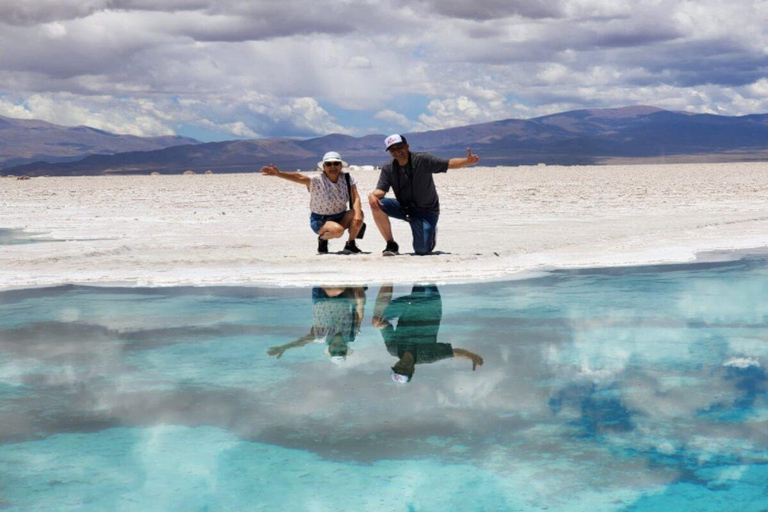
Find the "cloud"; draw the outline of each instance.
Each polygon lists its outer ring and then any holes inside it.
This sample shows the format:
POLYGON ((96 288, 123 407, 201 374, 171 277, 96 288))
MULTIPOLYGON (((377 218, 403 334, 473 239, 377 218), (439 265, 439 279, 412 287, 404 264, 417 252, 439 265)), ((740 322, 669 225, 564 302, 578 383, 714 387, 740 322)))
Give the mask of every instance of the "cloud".
POLYGON ((142 136, 151 136, 170 135, 175 133, 172 127, 161 118, 165 116, 153 105, 143 100, 128 100, 116 101, 108 97, 92 97, 86 102, 73 95, 65 94, 38 94, 26 98, 23 104, 15 103, 6 99, 0 99, 0 114, 10 117, 44 120, 55 124, 66 125, 85 125, 110 132, 142 136))
POLYGON ((527 18, 543 18, 558 17, 563 15, 562 2, 542 0, 477 0, 473 2, 468 2, 461 0, 416 0, 416 4, 431 12, 447 17, 477 20, 487 20, 513 16, 519 16, 527 18))
POLYGON ((430 113, 420 115, 418 119, 419 123, 415 128, 419 130, 432 130, 486 122, 506 117, 514 117, 510 115, 515 109, 506 103, 503 96, 494 94, 490 91, 489 95, 478 94, 473 97, 463 95, 444 99, 431 101, 427 107, 430 113))
POLYGON ((361 134, 385 124, 394 129, 434 129, 517 116, 528 117, 564 109, 624 105, 640 102, 692 111, 743 114, 765 111, 760 82, 768 73, 768 37, 760 21, 768 15, 768 3, 743 0, 726 5, 710 0, 687 2, 680 0, 617 1, 597 0, 519 1, 399 0, 246 2, 238 0, 40 0, 34 2, 0 0, 0 94, 64 124, 96 122, 137 132, 157 133, 197 126, 235 136, 309 136, 330 131, 361 134), (33 104, 42 98, 64 102, 59 112, 33 104), (142 121, 134 118, 139 104, 154 106, 140 112, 142 121), (181 101, 195 106, 180 109, 181 101))
POLYGON ((400 126, 406 128, 411 129, 414 123, 410 119, 404 115, 391 110, 386 109, 378 112, 374 115, 374 119, 383 120, 400 126))
POLYGON ((28 26, 60 20, 67 20, 84 17, 105 8, 109 4, 108 0, 5 0, 0 3, 0 19, 4 24, 28 26))
POLYGON ((299 98, 283 105, 272 96, 252 94, 242 98, 229 97, 225 95, 208 97, 206 101, 187 99, 116 98, 111 96, 82 96, 65 93, 52 94, 44 93, 22 98, 0 97, 0 115, 17 118, 38 119, 66 126, 85 125, 115 133, 143 136, 154 136, 174 134, 186 128, 199 128, 219 134, 220 138, 253 138, 283 136, 286 132, 296 136, 316 136, 328 133, 345 133, 346 129, 334 122, 332 116, 312 98, 299 98))

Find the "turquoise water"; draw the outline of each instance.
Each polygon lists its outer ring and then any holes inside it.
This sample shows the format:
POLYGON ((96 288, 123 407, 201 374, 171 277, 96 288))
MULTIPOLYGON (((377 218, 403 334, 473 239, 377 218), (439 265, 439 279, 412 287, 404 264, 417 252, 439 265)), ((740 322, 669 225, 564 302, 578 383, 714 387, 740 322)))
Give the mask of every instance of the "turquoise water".
POLYGON ((56 242, 63 241, 41 237, 39 233, 32 233, 19 229, 0 228, 0 245, 11 245, 35 243, 46 242, 56 242))
POLYGON ((275 289, 243 288, 103 289, 72 286, 0 293, 0 507, 9 510, 200 510, 433 511, 462 510, 637 511, 768 511, 768 411, 765 368, 768 363, 768 262, 760 257, 727 263, 555 273, 526 281, 440 286, 373 286, 355 289, 275 289))

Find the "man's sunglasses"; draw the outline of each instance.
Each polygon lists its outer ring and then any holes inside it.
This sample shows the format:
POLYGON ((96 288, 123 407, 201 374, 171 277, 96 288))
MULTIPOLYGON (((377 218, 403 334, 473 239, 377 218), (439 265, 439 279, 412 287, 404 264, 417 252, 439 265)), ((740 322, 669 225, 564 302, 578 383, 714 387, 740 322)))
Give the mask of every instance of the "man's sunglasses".
POLYGON ((324 162, 324 166, 327 167, 336 166, 340 166, 343 164, 340 162, 324 162))

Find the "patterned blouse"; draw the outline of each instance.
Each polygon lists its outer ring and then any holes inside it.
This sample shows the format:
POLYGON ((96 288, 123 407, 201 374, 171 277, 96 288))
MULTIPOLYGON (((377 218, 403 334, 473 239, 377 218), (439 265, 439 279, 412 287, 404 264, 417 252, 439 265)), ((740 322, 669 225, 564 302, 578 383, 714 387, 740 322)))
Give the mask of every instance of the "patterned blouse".
MULTIPOLYGON (((346 181, 342 173, 335 184, 322 172, 310 178, 310 208, 313 213, 324 215, 332 215, 342 213, 349 209, 349 196, 346 181)), ((355 187, 356 183, 355 178, 350 173, 350 185, 355 187)))

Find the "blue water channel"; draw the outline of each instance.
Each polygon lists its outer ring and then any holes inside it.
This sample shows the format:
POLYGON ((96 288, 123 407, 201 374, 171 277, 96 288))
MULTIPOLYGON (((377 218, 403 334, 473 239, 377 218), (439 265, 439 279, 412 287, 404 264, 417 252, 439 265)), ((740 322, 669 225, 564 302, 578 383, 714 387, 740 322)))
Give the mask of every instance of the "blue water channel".
POLYGON ((40 233, 31 233, 21 229, 0 228, 0 246, 7 245, 16 245, 46 242, 59 242, 64 240, 51 239, 44 236, 40 233))
POLYGON ((389 511, 763 511, 768 509, 768 414, 766 368, 768 361, 768 259, 753 257, 734 262, 553 273, 536 279, 464 285, 336 287, 296 289, 236 288, 97 288, 73 286, 0 292, 0 510, 41 510, 220 511, 238 510, 389 511))

